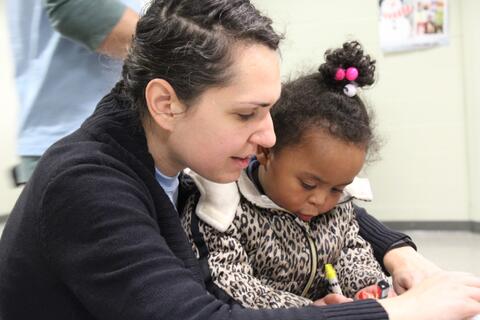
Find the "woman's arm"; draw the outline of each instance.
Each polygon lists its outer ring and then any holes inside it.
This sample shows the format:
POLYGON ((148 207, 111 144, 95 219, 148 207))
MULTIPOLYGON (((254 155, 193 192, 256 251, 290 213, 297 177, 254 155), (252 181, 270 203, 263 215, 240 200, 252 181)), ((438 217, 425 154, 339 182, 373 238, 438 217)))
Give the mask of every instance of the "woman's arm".
POLYGON ((469 319, 480 313, 480 278, 469 274, 456 272, 444 272, 442 271, 424 280, 413 288, 397 297, 379 300, 379 303, 384 306, 388 313, 390 320, 405 319, 431 319, 440 320, 463 319, 469 319))
POLYGON ((72 168, 51 180, 44 193, 38 227, 47 259, 52 271, 68 292, 72 294, 92 317, 100 319, 139 319, 189 320, 212 319, 252 320, 261 319, 269 320, 306 319, 326 320, 330 319, 365 320, 387 319, 386 311, 374 300, 354 302, 351 306, 338 305, 268 310, 253 310, 223 303, 210 295, 200 283, 195 280, 192 272, 185 267, 185 263, 175 255, 171 248, 188 244, 179 221, 174 223, 178 216, 151 203, 151 195, 146 191, 143 183, 136 178, 113 167, 85 164, 72 168), (178 229, 180 241, 170 242, 164 235, 178 229), (169 221, 165 223, 159 225, 157 221, 169 221))
POLYGON ((374 250, 375 257, 380 263, 385 271, 392 275, 394 288, 396 293, 400 294, 414 286, 424 279, 432 275, 441 270, 440 268, 417 252, 416 247, 411 238, 404 234, 393 230, 387 227, 370 215, 361 207, 355 206, 355 211, 360 230, 360 235, 365 239, 370 242, 374 250))
POLYGON ((43 194, 37 213, 38 229, 45 258, 49 265, 49 275, 55 277, 70 296, 92 317, 100 319, 129 319, 198 320, 202 319, 265 320, 309 319, 324 320, 333 319, 356 320, 388 319, 385 309, 390 315, 390 320, 410 319, 414 320, 441 319, 446 316, 450 320, 460 320, 480 312, 480 280, 471 276, 435 278, 427 283, 409 290, 400 300, 394 300, 381 306, 378 301, 366 300, 336 305, 268 310, 253 310, 225 304, 211 296, 186 267, 184 262, 174 254, 171 248, 186 245, 186 236, 184 241, 170 242, 163 235, 177 229, 183 234, 179 221, 174 223, 174 218, 179 218, 165 208, 153 206, 151 196, 137 177, 122 172, 116 167, 97 164, 86 164, 75 166, 51 179, 43 194), (159 225, 157 221, 169 221, 163 224, 159 225), (450 300, 445 303, 441 300, 446 297, 450 300), (424 310, 417 315, 418 308, 424 310))
POLYGON ((387 252, 384 258, 385 267, 389 272, 392 275, 394 288, 396 293, 401 294, 410 289, 425 279, 442 270, 438 266, 421 255, 410 246, 406 246, 395 249, 393 249, 387 252))
POLYGON ((385 271, 390 272, 385 266, 384 258, 388 251, 398 246, 410 246, 416 250, 416 247, 410 237, 400 232, 392 230, 367 213, 365 209, 354 204, 354 210, 359 226, 359 235, 370 243, 374 251, 375 257, 384 269, 385 271))

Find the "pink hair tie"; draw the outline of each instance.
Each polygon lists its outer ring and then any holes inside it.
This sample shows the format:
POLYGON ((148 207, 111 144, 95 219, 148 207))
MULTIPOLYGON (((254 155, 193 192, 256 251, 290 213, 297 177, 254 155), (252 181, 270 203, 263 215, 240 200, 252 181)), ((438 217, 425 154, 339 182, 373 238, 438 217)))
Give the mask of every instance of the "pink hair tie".
POLYGON ((345 69, 341 68, 338 68, 336 71, 335 75, 335 79, 336 81, 340 81, 344 79, 345 77, 345 73, 346 75, 345 69))
POLYGON ((358 74, 358 69, 354 67, 350 67, 346 70, 345 75, 346 79, 350 81, 354 81, 358 78, 359 72, 358 74))
POLYGON ((359 73, 357 68, 353 67, 350 67, 346 69, 346 70, 342 68, 337 68, 335 75, 335 80, 338 81, 342 81, 346 79, 351 82, 347 84, 346 84, 343 89, 344 94, 350 97, 352 97, 356 95, 358 86, 354 81, 358 78, 359 73))

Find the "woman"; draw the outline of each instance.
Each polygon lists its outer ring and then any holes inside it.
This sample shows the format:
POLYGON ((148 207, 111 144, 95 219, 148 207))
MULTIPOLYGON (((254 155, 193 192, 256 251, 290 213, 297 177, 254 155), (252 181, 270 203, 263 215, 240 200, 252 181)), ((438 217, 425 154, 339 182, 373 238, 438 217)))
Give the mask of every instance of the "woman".
MULTIPOLYGON (((245 0, 171 1, 153 1, 138 25, 133 45, 125 62, 122 81, 99 104, 95 112, 76 132, 52 146, 42 159, 19 199, 4 230, 0 248, 0 318, 6 319, 189 319, 439 319, 446 314, 448 319, 462 319, 480 311, 479 280, 464 274, 442 274, 442 279, 431 277, 399 297, 379 302, 371 300, 319 307, 255 311, 223 303, 207 293, 200 270, 181 227, 174 204, 177 199, 177 174, 187 166, 216 183, 236 180, 258 145, 271 148, 275 141, 269 110, 280 94, 279 60, 276 51, 280 38, 272 30, 270 20, 262 16, 245 0), (450 305, 416 314, 421 306, 430 305, 446 296, 452 299, 450 305)), ((394 274, 408 273, 416 263, 424 264, 420 257, 403 259, 402 255, 413 255, 408 247, 387 252, 382 262, 394 274)), ((398 275, 397 279, 413 279, 398 275)))

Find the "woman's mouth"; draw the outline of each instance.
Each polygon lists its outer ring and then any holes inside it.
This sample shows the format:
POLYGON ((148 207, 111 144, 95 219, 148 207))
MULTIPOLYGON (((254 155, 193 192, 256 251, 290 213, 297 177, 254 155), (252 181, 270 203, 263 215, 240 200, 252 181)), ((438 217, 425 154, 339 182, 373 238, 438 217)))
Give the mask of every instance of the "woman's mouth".
POLYGON ((243 169, 247 168, 250 161, 250 157, 249 156, 247 157, 232 157, 232 158, 238 166, 242 169, 243 169))

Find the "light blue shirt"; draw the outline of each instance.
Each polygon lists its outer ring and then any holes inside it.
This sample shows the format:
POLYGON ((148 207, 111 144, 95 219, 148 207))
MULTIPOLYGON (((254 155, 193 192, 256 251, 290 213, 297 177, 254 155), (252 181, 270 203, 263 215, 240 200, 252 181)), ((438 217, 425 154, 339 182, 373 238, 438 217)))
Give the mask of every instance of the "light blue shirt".
POLYGON ((172 177, 168 176, 165 175, 156 168, 155 169, 155 177, 157 181, 164 190, 167 195, 174 206, 176 209, 177 198, 178 200, 179 178, 178 180, 179 174, 176 175, 172 177))
MULTIPOLYGON (((84 46, 62 36, 51 27, 47 14, 41 0, 8 0, 7 5, 7 13, 11 43, 15 62, 15 76, 20 108, 18 120, 18 130, 17 153, 22 156, 40 156, 51 144, 80 127, 81 123, 90 115, 101 98, 110 91, 113 86, 120 78, 121 64, 105 57, 92 52, 84 46)), ((125 4, 136 10, 140 10, 140 3, 136 0, 123 0, 125 4)))

